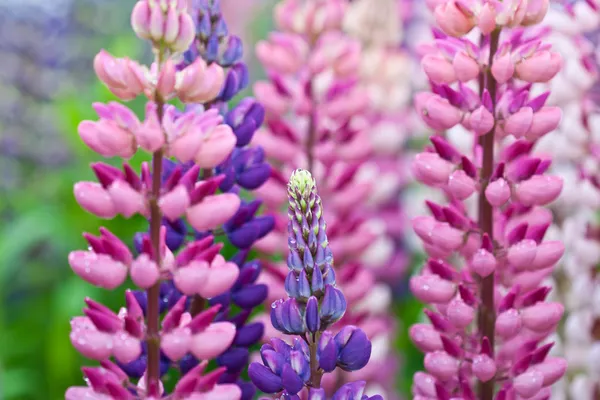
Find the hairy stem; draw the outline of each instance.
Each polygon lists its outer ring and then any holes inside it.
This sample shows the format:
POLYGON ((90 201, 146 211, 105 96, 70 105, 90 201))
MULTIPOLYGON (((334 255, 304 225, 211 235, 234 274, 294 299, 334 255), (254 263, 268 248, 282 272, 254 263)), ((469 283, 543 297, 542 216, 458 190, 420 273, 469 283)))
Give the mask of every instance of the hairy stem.
POLYGON ((320 369, 317 357, 319 339, 322 333, 318 332, 311 335, 312 340, 309 341, 310 357, 310 367, 311 373, 310 382, 310 386, 314 388, 321 388, 321 380, 324 372, 320 369))
MULTIPOLYGON (((480 138, 480 144, 483 150, 483 159, 481 171, 481 177, 482 185, 479 197, 478 223, 480 228, 483 233, 487 233, 492 240, 493 238, 493 208, 485 196, 485 190, 493 173, 494 157, 495 125, 489 132, 480 138)), ((480 288, 481 302, 478 311, 478 324, 481 335, 488 338, 493 349, 494 347, 494 336, 496 313, 495 315, 494 297, 495 275, 494 272, 487 277, 483 278, 480 284, 480 288)), ((493 109, 492 114, 495 114, 497 88, 497 83, 491 72, 493 57, 498 48, 500 31, 497 29, 491 33, 490 42, 490 52, 488 66, 485 78, 485 87, 488 91, 492 99, 493 109)), ((495 384, 495 379, 488 380, 490 381, 480 383, 480 400, 493 400, 495 384)))

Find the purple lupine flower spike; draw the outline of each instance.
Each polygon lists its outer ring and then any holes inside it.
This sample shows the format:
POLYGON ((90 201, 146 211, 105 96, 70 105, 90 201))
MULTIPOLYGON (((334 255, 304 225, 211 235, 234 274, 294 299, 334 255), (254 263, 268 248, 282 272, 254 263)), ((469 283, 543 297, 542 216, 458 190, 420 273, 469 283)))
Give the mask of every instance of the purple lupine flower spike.
MULTIPOLYGON (((225 236, 227 241, 240 251, 229 261, 237 266, 239 274, 231 289, 208 299, 207 296, 191 296, 186 300, 185 307, 193 316, 208 306, 221 306, 214 318, 219 321, 228 321, 236 326, 236 334, 231 346, 216 358, 216 363, 225 370, 217 377, 219 383, 235 383, 242 391, 241 400, 253 399, 255 390, 254 385, 241 379, 249 358, 249 348, 258 342, 264 334, 264 325, 251 317, 253 309, 263 303, 267 296, 267 286, 257 282, 262 267, 258 261, 248 259, 248 255, 254 243, 270 232, 274 225, 274 217, 260 215, 261 200, 249 201, 241 200, 242 192, 258 189, 269 178, 271 171, 261 147, 249 145, 254 133, 263 122, 264 112, 262 105, 252 98, 242 99, 236 107, 229 109, 227 102, 248 84, 248 71, 241 59, 242 51, 240 39, 230 34, 221 13, 219 2, 195 0, 192 4, 191 14, 196 23, 196 35, 177 70, 201 61, 209 65, 217 65, 225 69, 224 81, 216 98, 202 104, 187 104, 185 112, 198 114, 209 113, 215 118, 222 118, 231 129, 236 138, 229 154, 225 155, 220 163, 212 168, 195 169, 193 179, 186 179, 186 184, 206 187, 210 182, 210 188, 240 199, 240 205, 237 210, 228 220, 211 230, 204 230, 188 226, 183 219, 163 219, 163 225, 167 230, 166 243, 170 250, 176 252, 192 239, 202 242, 213 237, 225 236)), ((184 176, 190 177, 193 163, 176 163, 166 159, 163 165, 163 184, 168 185, 184 176)), ((172 309, 182 294, 174 286, 163 283, 161 287, 160 308, 161 312, 172 309)), ((186 373, 199 365, 199 360, 192 354, 187 354, 177 362, 182 373, 186 373)), ((142 233, 136 236, 136 246, 141 246, 142 233)), ((135 293, 146 304, 145 293, 135 293)), ((182 117, 183 113, 175 112, 175 117, 182 117)))
MULTIPOLYGON (((291 176, 288 186, 288 234, 289 253, 288 260, 289 273, 285 281, 285 288, 289 298, 276 300, 272 305, 270 314, 273 327, 286 335, 295 335, 292 346, 277 337, 261 347, 262 363, 252 363, 248 371, 251 379, 258 389, 266 393, 277 394, 284 399, 300 399, 299 395, 304 391, 308 393, 308 398, 314 400, 327 399, 325 391, 321 387, 321 379, 325 373, 331 373, 337 368, 347 371, 357 371, 367 365, 371 352, 371 343, 364 332, 355 326, 345 326, 335 336, 328 328, 343 317, 347 304, 343 294, 336 284, 332 253, 328 243, 321 199, 317 193, 316 184, 310 173, 304 170, 296 170, 291 176)), ((365 382, 357 382, 343 385, 330 399, 348 400, 381 399, 380 395, 372 397, 363 395, 365 382)))

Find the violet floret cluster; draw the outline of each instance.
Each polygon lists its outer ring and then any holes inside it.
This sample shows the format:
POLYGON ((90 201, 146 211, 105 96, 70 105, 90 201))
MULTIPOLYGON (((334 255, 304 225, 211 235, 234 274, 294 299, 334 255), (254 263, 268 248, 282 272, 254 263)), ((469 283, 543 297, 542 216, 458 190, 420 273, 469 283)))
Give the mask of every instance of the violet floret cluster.
MULTIPOLYGON (((260 352, 263 363, 253 362, 248 369, 250 377, 257 388, 266 393, 279 395, 285 399, 298 399, 303 389, 311 400, 326 399, 325 391, 321 386, 322 376, 339 368, 345 371, 357 371, 368 363, 371 352, 371 342, 361 329, 350 325, 343 327, 336 335, 327 329, 344 315, 347 305, 345 297, 336 284, 332 253, 328 243, 322 203, 317 193, 316 184, 310 173, 304 170, 297 170, 292 174, 288 187, 289 206, 288 211, 288 234, 289 254, 287 260, 289 271, 284 286, 289 297, 273 302, 270 313, 272 325, 283 334, 294 335, 292 346, 277 337, 262 346, 260 352)), ((379 400, 381 396, 364 396, 365 382, 346 383, 333 395, 332 399, 362 400, 366 399, 379 400)))

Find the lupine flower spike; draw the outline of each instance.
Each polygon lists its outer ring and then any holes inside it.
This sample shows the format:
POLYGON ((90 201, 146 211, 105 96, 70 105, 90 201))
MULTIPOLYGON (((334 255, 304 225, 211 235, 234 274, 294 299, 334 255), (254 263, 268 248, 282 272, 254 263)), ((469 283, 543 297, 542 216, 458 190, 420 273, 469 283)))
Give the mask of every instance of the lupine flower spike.
MULTIPOLYGON (((235 340, 215 358, 217 366, 224 368, 224 373, 216 378, 218 383, 236 383, 242 391, 241 400, 252 400, 255 391, 254 385, 242 379, 250 356, 249 348, 258 342, 264 334, 263 322, 251 318, 252 310, 263 303, 267 296, 267 285, 257 282, 261 271, 261 263, 248 257, 253 244, 268 233, 274 225, 273 216, 259 216, 260 200, 242 201, 243 192, 259 188, 270 175, 270 166, 265 162, 262 148, 248 145, 264 116, 264 110, 258 102, 251 98, 242 99, 235 108, 229 109, 228 102, 249 84, 247 66, 241 61, 242 47, 240 39, 229 33, 218 2, 192 1, 191 13, 196 24, 195 39, 176 66, 176 70, 183 70, 202 60, 210 67, 214 65, 224 68, 226 72, 219 94, 215 98, 201 104, 188 105, 187 111, 199 116, 208 114, 211 119, 223 122, 235 136, 219 142, 228 146, 223 149, 224 158, 216 165, 203 165, 199 174, 197 163, 215 156, 215 152, 206 153, 193 162, 164 161, 162 185, 171 187, 183 176, 188 182, 211 192, 218 190, 221 194, 192 215, 205 220, 197 223, 178 215, 165 213, 162 223, 166 231, 166 244, 170 251, 188 255, 197 252, 215 254, 219 252, 221 244, 213 243, 213 238, 230 244, 238 250, 226 264, 229 268, 207 275, 198 270, 181 271, 172 282, 162 282, 160 287, 161 311, 167 312, 183 305, 177 302, 186 294, 190 298, 182 307, 193 317, 207 309, 219 307, 214 320, 232 322, 236 328, 235 340), (226 206, 222 196, 237 203, 235 214, 225 219, 219 218, 219 210, 226 206), (222 291, 218 282, 229 274, 238 274, 235 283, 222 291)), ((185 372, 198 365, 202 359, 191 353, 168 364, 185 372)), ((134 376, 140 373, 140 366, 145 364, 145 353, 140 358, 123 367, 134 376)), ((137 233, 135 240, 138 251, 142 251, 145 233, 137 233)), ((135 294, 142 304, 148 303, 146 293, 140 291, 135 294)), ((182 148, 188 147, 184 141, 182 148)))
POLYGON ((432 146, 416 156, 413 166, 414 176, 423 183, 443 191, 449 204, 426 203, 432 215, 413 219, 414 230, 422 240, 429 258, 420 274, 411 278, 410 288, 418 299, 432 306, 424 311, 431 324, 422 323, 412 326, 410 333, 415 344, 425 353, 425 370, 414 375, 413 396, 420 399, 548 399, 553 385, 566 371, 566 360, 548 355, 554 343, 547 340, 561 322, 564 306, 547 300, 551 288, 541 285, 565 252, 561 241, 543 240, 553 215, 545 206, 554 201, 561 192, 563 181, 558 177, 545 174, 553 160, 535 155, 533 151, 538 139, 555 129, 561 120, 561 109, 545 105, 549 93, 530 95, 532 84, 548 82, 560 71, 562 58, 542 41, 545 31, 530 27, 542 21, 548 8, 548 1, 465 2, 456 0, 428 1, 439 27, 435 31, 436 43, 423 47, 422 67, 431 82, 432 92, 419 93, 415 100, 416 108, 425 123, 440 134, 430 138, 432 146), (466 142, 460 148, 443 134, 452 129, 452 138, 463 137, 466 142), (478 46, 463 36, 475 29, 481 38, 478 46))
POLYGON ((278 338, 274 338, 260 349, 262 363, 251 363, 249 370, 250 378, 259 389, 266 393, 278 394, 279 398, 293 400, 307 395, 310 400, 340 399, 351 400, 382 400, 381 396, 368 396, 364 394, 365 382, 347 383, 337 390, 332 397, 327 397, 321 383, 322 377, 338 368, 347 371, 361 370, 368 362, 371 352, 371 343, 364 332, 355 326, 345 325, 336 335, 328 329, 343 317, 347 307, 346 300, 341 290, 336 287, 336 279, 333 267, 333 256, 327 239, 326 228, 321 200, 317 193, 316 183, 308 171, 296 170, 291 176, 288 186, 288 235, 289 253, 287 259, 289 272, 286 278, 285 287, 288 297, 274 302, 271 307, 270 317, 274 328, 286 335, 292 335, 291 345, 278 338))
MULTIPOLYGON (((123 284, 128 276, 142 291, 126 291, 126 306, 117 312, 86 298, 85 316, 74 318, 71 323, 71 341, 76 349, 88 358, 100 361, 101 366, 83 368, 88 386, 68 388, 65 397, 69 400, 88 398, 125 400, 134 399, 251 399, 254 393, 252 386, 238 381, 239 373, 246 366, 247 348, 262 337, 262 324, 246 323, 251 309, 266 298, 266 287, 254 284, 261 268, 255 263, 244 263, 249 245, 270 230, 268 221, 250 223, 258 205, 244 205, 233 186, 260 186, 260 177, 243 175, 249 156, 232 163, 231 152, 249 140, 251 127, 236 132, 216 110, 205 105, 223 100, 228 76, 220 64, 196 58, 189 64, 175 65, 195 39, 194 17, 199 10, 188 8, 188 0, 139 0, 132 14, 132 25, 138 36, 151 41, 157 59, 149 69, 132 60, 115 58, 102 50, 95 59, 94 66, 98 76, 119 99, 126 101, 144 94, 148 99, 145 118, 142 122, 124 105, 116 102, 94 105, 100 121, 83 121, 79 127, 80 136, 91 149, 106 157, 131 157, 140 149, 152 154, 152 164, 143 163, 139 175, 126 161, 121 169, 101 162, 91 165, 99 182, 80 182, 75 185, 75 197, 83 208, 99 217, 109 219, 118 214, 128 218, 138 213, 150 220, 149 233, 136 236, 134 254, 127 245, 105 228, 101 228, 99 236, 83 234, 89 245, 88 250, 71 252, 68 260, 74 272, 91 284, 112 290, 123 284), (243 249, 233 260, 226 260, 220 253, 222 246, 213 240, 221 229, 243 249), (160 379, 175 365, 182 375, 172 390, 167 393, 160 379), (181 247, 188 228, 184 220, 196 231, 196 240, 174 254, 181 247), (174 97, 189 105, 183 112, 165 103, 174 97), (229 300, 244 309, 239 315, 229 317, 229 300), (218 368, 209 367, 209 361, 216 358, 218 368), (224 163, 234 166, 222 174, 224 163), (198 181, 201 171, 206 179, 198 181)), ((236 61, 238 54, 234 47, 222 60, 236 61)), ((251 122, 260 121, 260 108, 254 105, 252 115, 251 122)), ((246 120, 247 115, 232 119, 239 123, 246 120)))
MULTIPOLYGON (((348 307, 343 323, 360 326, 377 347, 372 360, 360 374, 370 387, 393 386, 395 368, 398 363, 394 354, 385 350, 391 343, 395 326, 389 314, 391 291, 388 285, 377 282, 376 269, 401 271, 405 262, 401 254, 395 252, 395 244, 389 234, 389 228, 368 201, 378 193, 372 171, 378 171, 371 139, 372 112, 369 100, 360 78, 361 44, 341 31, 342 20, 348 6, 346 0, 283 0, 276 5, 274 15, 279 31, 270 34, 268 40, 259 42, 256 48, 257 57, 265 67, 269 80, 254 84, 254 93, 265 108, 265 124, 254 136, 253 143, 261 145, 273 167, 270 179, 256 192, 276 221, 273 231, 255 244, 258 249, 278 260, 284 259, 287 249, 286 214, 287 202, 286 191, 287 177, 298 168, 309 170, 319 184, 320 194, 328 208, 324 212, 330 224, 329 235, 331 248, 337 259, 337 282, 346 295, 348 307)), ((287 269, 283 261, 265 261, 260 281, 269 285, 269 303, 283 296, 287 269)), ((333 389, 353 377, 340 371, 324 379, 324 386, 333 389)))

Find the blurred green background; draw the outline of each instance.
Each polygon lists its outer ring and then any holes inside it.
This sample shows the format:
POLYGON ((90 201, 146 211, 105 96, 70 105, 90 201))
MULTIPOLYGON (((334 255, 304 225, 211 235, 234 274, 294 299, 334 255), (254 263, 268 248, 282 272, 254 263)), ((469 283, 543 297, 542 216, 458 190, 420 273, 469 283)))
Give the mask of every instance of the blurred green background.
MULTIPOLYGON (((68 251, 85 247, 82 232, 98 233, 98 226, 105 226, 129 243, 134 233, 145 229, 145 222, 140 219, 104 221, 82 211, 73 198, 72 188, 75 181, 93 179, 89 164, 100 159, 79 141, 76 128, 80 120, 96 118, 90 104, 95 101, 105 102, 114 99, 94 78, 91 63, 93 56, 102 47, 116 55, 147 59, 148 51, 128 29, 128 14, 135 0, 54 0, 50 2, 31 0, 0 0, 0 89, 1 93, 0 105, 0 400, 54 400, 63 398, 65 389, 70 385, 83 384, 79 368, 86 363, 73 349, 69 341, 69 318, 81 313, 84 297, 90 296, 116 310, 122 303, 122 293, 100 290, 78 279, 66 263, 68 251)), ((409 297, 401 295, 392 309, 401 321, 396 346, 405 363, 397 382, 399 389, 408 394, 412 374, 420 365, 421 356, 409 342, 405 328, 420 315, 420 306, 409 297)), ((265 37, 271 25, 270 12, 273 1, 262 1, 249 13, 233 16, 236 20, 230 30, 245 30, 246 52, 250 53, 257 38, 265 37)), ((260 68, 252 63, 255 76, 260 76, 260 68)), ((138 113, 144 105, 134 103, 133 107, 138 113)))

